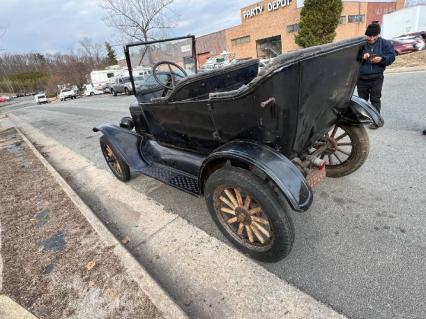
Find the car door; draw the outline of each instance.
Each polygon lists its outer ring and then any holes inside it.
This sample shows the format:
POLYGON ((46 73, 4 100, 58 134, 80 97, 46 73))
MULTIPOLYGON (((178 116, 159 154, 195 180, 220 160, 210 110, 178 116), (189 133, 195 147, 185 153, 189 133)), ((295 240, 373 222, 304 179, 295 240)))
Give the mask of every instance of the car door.
POLYGON ((118 79, 118 87, 117 85, 118 89, 117 92, 121 92, 120 93, 124 92, 124 83, 123 79, 119 78, 121 79, 118 79))

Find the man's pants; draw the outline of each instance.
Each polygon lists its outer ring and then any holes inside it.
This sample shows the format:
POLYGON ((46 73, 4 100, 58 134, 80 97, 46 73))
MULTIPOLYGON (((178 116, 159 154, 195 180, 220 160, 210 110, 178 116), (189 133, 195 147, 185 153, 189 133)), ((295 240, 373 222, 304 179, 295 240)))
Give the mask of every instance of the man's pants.
POLYGON ((363 79, 359 78, 357 84, 358 96, 368 101, 370 99, 371 104, 377 109, 380 114, 381 107, 381 94, 383 83, 384 78, 383 74, 378 75, 380 76, 370 79, 363 79))

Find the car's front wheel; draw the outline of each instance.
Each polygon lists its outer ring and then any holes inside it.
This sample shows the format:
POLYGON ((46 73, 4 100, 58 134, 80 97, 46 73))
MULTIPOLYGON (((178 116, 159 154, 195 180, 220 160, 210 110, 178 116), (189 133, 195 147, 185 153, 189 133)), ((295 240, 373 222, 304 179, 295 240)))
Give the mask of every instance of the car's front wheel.
POLYGON ((101 136, 100 140, 100 144, 103 155, 110 169, 116 177, 120 180, 124 182, 128 181, 130 178, 130 170, 128 165, 124 161, 120 155, 115 149, 105 136, 101 136))
POLYGON ((255 259, 266 262, 275 262, 287 256, 291 250, 294 238, 294 229, 290 218, 288 214, 289 208, 288 204, 280 201, 269 183, 261 179, 249 171, 244 169, 233 167, 227 167, 218 170, 211 174, 205 183, 205 197, 209 211, 214 221, 221 231, 239 250, 255 259))
POLYGON ((117 96, 117 92, 113 89, 111 89, 111 93, 113 96, 117 96))

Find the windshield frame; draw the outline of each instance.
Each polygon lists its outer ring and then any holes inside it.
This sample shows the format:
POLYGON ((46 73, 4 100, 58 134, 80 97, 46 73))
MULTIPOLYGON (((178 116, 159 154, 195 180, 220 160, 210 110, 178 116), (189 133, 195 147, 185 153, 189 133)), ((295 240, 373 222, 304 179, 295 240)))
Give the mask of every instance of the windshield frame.
POLYGON ((173 38, 169 38, 161 40, 144 42, 137 42, 126 44, 124 47, 124 51, 127 65, 129 73, 130 81, 132 85, 133 92, 136 92, 136 89, 133 74, 133 70, 131 65, 130 54, 129 48, 137 46, 146 45, 165 42, 180 40, 188 39, 192 39, 192 56, 194 61, 195 67, 195 74, 198 73, 197 61, 196 46, 195 36, 193 35, 190 35, 186 36, 173 38))

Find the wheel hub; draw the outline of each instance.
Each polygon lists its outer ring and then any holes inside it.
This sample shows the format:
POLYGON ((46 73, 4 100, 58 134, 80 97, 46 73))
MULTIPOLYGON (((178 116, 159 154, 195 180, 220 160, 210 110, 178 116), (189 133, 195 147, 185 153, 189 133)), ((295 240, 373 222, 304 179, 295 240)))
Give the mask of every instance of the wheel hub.
POLYGON ((240 206, 235 208, 236 215, 238 219, 238 222, 243 223, 246 225, 250 225, 251 223, 251 218, 249 213, 244 207, 240 207, 240 206))
POLYGON ((337 144, 336 140, 332 137, 327 137, 327 150, 330 152, 335 152, 337 148, 337 144))
POLYGON ((220 203, 217 207, 218 214, 227 226, 226 229, 234 233, 242 240, 245 245, 250 244, 263 245, 267 245, 270 241, 272 234, 267 216, 263 211, 262 207, 255 204, 255 201, 247 194, 242 194, 240 190, 236 188, 225 188, 218 193, 217 202, 220 203))

